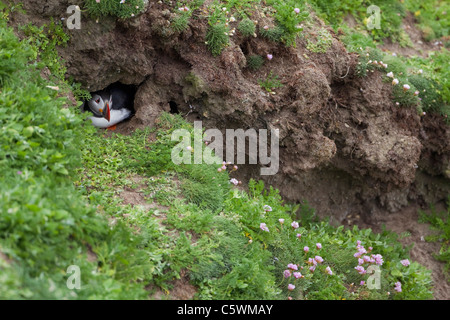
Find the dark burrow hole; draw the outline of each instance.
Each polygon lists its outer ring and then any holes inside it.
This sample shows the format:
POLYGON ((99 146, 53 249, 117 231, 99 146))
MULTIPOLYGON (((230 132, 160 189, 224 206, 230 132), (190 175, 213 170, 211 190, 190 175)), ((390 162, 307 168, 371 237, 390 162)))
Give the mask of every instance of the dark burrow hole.
MULTIPOLYGON (((135 97, 138 87, 139 86, 133 85, 126 85, 119 82, 111 84, 104 89, 90 93, 93 97, 96 94, 103 96, 110 96, 111 91, 114 94, 120 95, 119 105, 128 109, 131 110, 131 114, 130 118, 135 114, 134 103, 135 97)), ((89 111, 89 109, 87 101, 84 101, 82 107, 84 111, 89 111)), ((113 102, 115 99, 113 96, 113 102)), ((113 107, 114 109, 114 104, 113 107)))
POLYGON ((174 101, 169 101, 170 111, 171 114, 179 114, 180 112, 178 108, 178 104, 174 101))

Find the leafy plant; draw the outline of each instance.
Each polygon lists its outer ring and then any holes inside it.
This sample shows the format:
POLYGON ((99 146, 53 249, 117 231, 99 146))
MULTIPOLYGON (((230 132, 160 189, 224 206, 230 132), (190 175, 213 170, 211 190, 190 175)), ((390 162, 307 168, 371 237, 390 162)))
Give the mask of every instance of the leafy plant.
POLYGON ((251 55, 247 57, 247 67, 253 70, 256 70, 260 68, 264 65, 264 59, 262 56, 258 55, 251 55))
POLYGON ((275 9, 274 17, 278 27, 280 28, 278 32, 282 33, 281 40, 288 46, 296 46, 296 40, 299 35, 303 30, 303 26, 301 24, 309 15, 308 11, 303 3, 296 0, 281 1, 277 0, 270 0, 265 2, 271 6, 275 9))
POLYGON ((226 48, 229 44, 229 38, 228 34, 229 30, 225 23, 219 23, 217 24, 210 25, 206 35, 206 43, 209 49, 214 56, 217 56, 221 54, 224 48, 226 48))
POLYGON ((249 37, 254 35, 256 31, 256 27, 254 22, 250 19, 249 18, 245 18, 239 23, 238 28, 239 32, 245 37, 249 37))
POLYGON ((279 80, 277 75, 273 75, 273 74, 272 70, 268 75, 265 80, 259 80, 258 82, 260 86, 268 92, 273 92, 273 90, 279 88, 283 87, 283 85, 280 80, 279 80))
POLYGON ((145 9, 143 0, 128 0, 124 1, 108 0, 97 1, 95 0, 84 0, 84 6, 89 14, 94 17, 97 18, 104 16, 114 16, 123 19, 125 19, 133 17, 140 13, 145 9))
POLYGON ((432 230, 436 230, 438 233, 434 235, 428 236, 424 239, 431 242, 441 242, 441 247, 438 253, 435 253, 434 256, 437 260, 445 262, 445 266, 446 276, 449 277, 450 267, 450 245, 449 247, 450 239, 450 220, 448 217, 450 210, 450 198, 449 196, 447 203, 448 208, 446 213, 444 212, 437 212, 432 206, 430 215, 423 211, 419 211, 419 222, 424 223, 429 223, 432 230))
POLYGON ((332 37, 330 33, 325 29, 320 29, 317 36, 316 41, 314 42, 309 39, 307 41, 307 49, 313 52, 318 53, 324 53, 331 47, 332 41, 332 37))

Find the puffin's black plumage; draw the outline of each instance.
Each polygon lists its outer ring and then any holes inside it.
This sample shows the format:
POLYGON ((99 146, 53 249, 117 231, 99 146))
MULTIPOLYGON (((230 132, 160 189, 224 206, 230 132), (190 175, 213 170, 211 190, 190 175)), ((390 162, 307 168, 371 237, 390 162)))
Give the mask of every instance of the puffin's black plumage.
POLYGON ((108 100, 111 96, 112 98, 112 104, 111 109, 116 110, 126 108, 131 110, 132 108, 133 103, 131 94, 125 90, 122 86, 112 84, 106 91, 107 98, 108 100))

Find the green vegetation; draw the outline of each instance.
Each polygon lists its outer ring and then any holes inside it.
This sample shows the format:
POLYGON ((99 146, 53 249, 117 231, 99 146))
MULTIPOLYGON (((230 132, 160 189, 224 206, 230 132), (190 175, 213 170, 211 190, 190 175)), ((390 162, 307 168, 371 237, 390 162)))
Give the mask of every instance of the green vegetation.
POLYGON ((123 19, 125 19, 133 17, 140 13, 144 10, 144 0, 128 0, 124 1, 108 0, 103 0, 99 1, 93 0, 84 0, 84 6, 88 13, 92 16, 98 18, 106 16, 111 16, 123 19))
POLYGON ((253 70, 256 70, 260 68, 264 65, 264 59, 262 56, 258 55, 251 55, 247 57, 247 67, 253 70))
POLYGON ((325 29, 320 29, 318 33, 317 38, 314 42, 309 39, 307 41, 307 49, 311 51, 311 52, 320 53, 325 53, 331 47, 332 43, 332 37, 330 33, 325 29))
POLYGON ((178 8, 175 13, 175 17, 171 19, 171 28, 176 32, 183 32, 188 28, 193 12, 201 7, 205 0, 197 0, 193 1, 188 2, 184 1, 182 2, 178 2, 176 8, 178 8))
POLYGON ((441 242, 441 247, 438 253, 434 254, 434 257, 438 260, 445 262, 445 269, 447 278, 449 277, 450 267, 450 221, 449 217, 450 209, 450 196, 447 202, 448 207, 447 212, 437 212, 432 206, 430 215, 422 211, 419 212, 420 216, 419 221, 423 223, 427 223, 430 224, 432 230, 438 231, 435 235, 425 237, 425 241, 436 242, 441 242))
POLYGON ((419 28, 424 32, 425 40, 429 41, 443 37, 449 36, 449 29, 450 25, 448 17, 448 13, 450 12, 450 5, 448 1, 438 0, 429 0, 427 1, 413 0, 403 2, 407 10, 414 13, 415 19, 417 19, 419 28))
MULTIPOLYGON (((239 189, 231 179, 236 169, 217 170, 220 165, 176 165, 171 161, 172 149, 178 142, 171 139, 174 130, 185 129, 194 136, 193 127, 178 115, 163 114, 155 127, 136 131, 127 136, 97 129, 86 123, 77 108, 67 108, 69 101, 60 94, 70 89, 79 100, 89 98, 89 93, 65 76, 65 69, 55 50, 69 40, 59 24, 53 22, 40 28, 28 24, 22 30, 27 39, 19 41, 5 19, 0 24, 0 179, 0 299, 149 299, 157 287, 166 292, 171 291, 175 279, 186 277, 197 289, 194 299, 356 299, 432 299, 430 271, 415 262, 405 263, 411 247, 403 248, 397 234, 386 231, 377 234, 368 229, 345 229, 317 219, 313 208, 305 204, 295 206, 285 203, 277 190, 258 181, 248 181, 248 192, 239 189), (68 289, 69 266, 78 266, 81 272, 81 289, 68 289), (371 276, 368 271, 371 265, 380 268, 380 288, 370 288, 371 276), (140 202, 130 206, 124 199, 126 192, 140 195, 140 202), (48 79, 39 76, 45 66, 52 72, 48 79), (401 283, 401 291, 395 289, 395 283, 401 283)), ((394 99, 405 105, 417 105, 425 110, 445 113, 449 100, 448 50, 437 51, 428 59, 394 57, 377 49, 357 32, 345 35, 347 44, 359 52, 360 60, 357 70, 361 77, 378 70, 385 81, 393 81, 387 74, 391 71, 400 82, 394 88, 394 99), (410 84, 409 90, 403 90, 402 84, 410 84)), ((210 22, 206 42, 213 55, 219 55, 228 44, 232 14, 246 22, 260 0, 216 2, 208 16, 210 22)), ((303 1, 271 1, 265 12, 274 18, 276 26, 266 29, 259 25, 260 34, 293 46, 302 29, 299 24, 309 16, 303 1)), ((440 230, 439 234, 426 240, 442 242, 442 247, 437 258, 448 263, 448 218, 443 214, 434 213, 420 218, 440 230)), ((86 1, 85 5, 93 16, 111 15, 126 18, 139 12, 130 7, 118 7, 110 1, 86 1)), ((337 24, 347 11, 359 12, 362 1, 349 1, 347 10, 336 2, 320 7, 337 24)), ((196 6, 189 2, 177 3, 179 7, 191 5, 190 11, 183 11, 171 25, 179 33, 187 27, 194 11, 204 2, 198 1, 196 6)), ((325 31, 310 47, 311 51, 326 53, 331 35, 325 31)), ((283 84, 271 71, 259 84, 269 93, 283 84)), ((265 62, 261 56, 248 56, 248 68, 259 69, 265 62)), ((201 81, 191 73, 185 80, 199 86, 201 81)), ((142 8, 143 2, 126 1, 127 5, 132 3, 142 8)), ((385 33, 377 32, 372 37, 383 37, 385 33)))
POLYGON ((277 75, 274 75, 272 71, 271 71, 264 80, 259 80, 258 82, 260 86, 268 92, 273 92, 273 90, 279 88, 283 87, 283 85, 280 80, 279 80, 277 75))
POLYGON ((239 24, 238 29, 241 34, 245 37, 249 37, 254 35, 256 32, 256 27, 254 22, 248 18, 244 18, 239 24))

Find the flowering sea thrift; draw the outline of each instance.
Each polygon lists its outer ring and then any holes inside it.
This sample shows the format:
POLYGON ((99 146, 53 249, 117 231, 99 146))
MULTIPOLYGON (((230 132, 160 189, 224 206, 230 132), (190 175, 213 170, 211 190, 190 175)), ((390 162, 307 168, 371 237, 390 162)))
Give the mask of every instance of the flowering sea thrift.
POLYGON ((266 232, 269 232, 269 230, 265 223, 261 223, 260 225, 260 229, 266 232))
POLYGON ((288 268, 292 270, 298 270, 298 266, 294 264, 291 263, 287 265, 288 268))
POLYGON ((316 243, 316 247, 317 249, 321 249, 322 247, 321 243, 316 243))
POLYGON ((400 261, 403 266, 409 266, 410 265, 410 261, 407 259, 402 260, 400 261))
POLYGON ((305 253, 308 253, 309 251, 309 247, 307 246, 305 246, 304 249, 303 249, 305 253))
POLYGON ((239 184, 237 183, 239 183, 237 179, 233 178, 231 180, 230 178, 230 183, 234 184, 235 186, 239 184))
POLYGON ((401 292, 402 292, 401 284, 399 281, 395 283, 395 288, 393 289, 400 293, 401 292))
POLYGON ((299 224, 298 223, 294 221, 294 222, 291 223, 291 226, 295 229, 299 228, 299 224))
POLYGON ((295 285, 291 284, 288 284, 288 290, 291 291, 295 289, 295 285))
POLYGON ((268 205, 264 205, 263 208, 264 211, 268 212, 272 211, 272 208, 268 205))
POLYGON ((325 269, 328 274, 331 275, 333 274, 330 267, 328 265, 326 269, 325 269))
POLYGON ((360 266, 358 266, 354 268, 358 271, 358 273, 362 275, 366 273, 366 269, 365 271, 364 267, 360 266))

